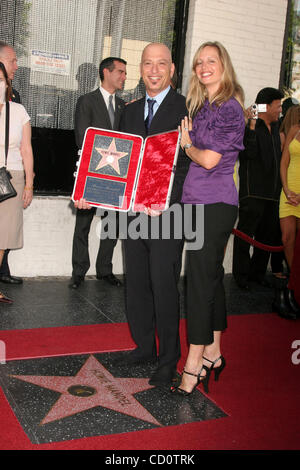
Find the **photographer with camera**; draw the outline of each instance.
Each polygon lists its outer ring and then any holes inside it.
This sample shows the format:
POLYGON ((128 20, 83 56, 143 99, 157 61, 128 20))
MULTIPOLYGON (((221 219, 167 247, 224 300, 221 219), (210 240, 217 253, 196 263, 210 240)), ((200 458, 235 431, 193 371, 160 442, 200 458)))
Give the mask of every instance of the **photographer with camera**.
MULTIPOLYGON (((258 241, 264 244, 274 246, 281 245, 281 236, 279 220, 279 200, 281 189, 280 173, 281 145, 279 129, 279 116, 281 112, 281 102, 283 95, 279 90, 272 88, 264 88, 258 93, 253 110, 245 130, 244 143, 245 148, 239 155, 239 176, 240 180, 239 195, 239 220, 237 229, 258 241)), ((250 244, 235 236, 233 252, 233 275, 238 286, 243 289, 249 289, 249 280, 262 284, 266 283, 264 278, 271 253, 254 247, 252 258, 250 255, 250 244)), ((272 272, 280 272, 281 266, 272 266, 272 272)), ((278 264, 281 265, 282 259, 278 256, 278 264)))

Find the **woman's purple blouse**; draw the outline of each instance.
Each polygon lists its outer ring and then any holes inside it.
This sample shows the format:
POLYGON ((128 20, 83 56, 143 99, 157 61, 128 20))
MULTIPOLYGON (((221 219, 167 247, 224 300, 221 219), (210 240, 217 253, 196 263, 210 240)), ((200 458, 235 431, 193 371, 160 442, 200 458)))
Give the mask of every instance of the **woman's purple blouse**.
POLYGON ((243 141, 245 126, 244 114, 241 106, 235 98, 231 98, 218 107, 214 104, 210 105, 207 99, 202 108, 196 115, 193 121, 193 128, 190 134, 193 145, 199 149, 203 150, 208 149, 221 154, 222 156, 218 164, 213 168, 208 170, 192 161, 183 187, 182 202, 189 204, 211 204, 221 202, 233 205, 238 205, 238 196, 236 186, 233 178, 234 168, 239 152, 244 149, 243 141))

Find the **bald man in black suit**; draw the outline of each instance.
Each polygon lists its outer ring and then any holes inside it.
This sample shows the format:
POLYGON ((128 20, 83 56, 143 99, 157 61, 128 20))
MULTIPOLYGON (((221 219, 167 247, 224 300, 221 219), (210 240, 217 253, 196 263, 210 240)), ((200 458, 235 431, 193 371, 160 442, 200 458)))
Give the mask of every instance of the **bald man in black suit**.
MULTIPOLYGON (((131 333, 137 348, 128 355, 128 362, 133 363, 138 363, 153 359, 158 361, 156 370, 150 379, 149 384, 156 386, 170 386, 175 375, 177 362, 180 356, 179 325, 179 299, 178 284, 180 272, 183 243, 183 239, 177 239, 173 235, 175 221, 170 220, 170 231, 171 235, 169 239, 164 239, 161 229, 158 240, 150 236, 146 239, 124 239, 126 271, 126 293, 127 317, 131 333), (156 330, 158 335, 159 345, 158 355, 156 348, 156 330)), ((165 45, 156 43, 147 45, 143 52, 141 63, 141 73, 146 89, 146 97, 127 105, 121 119, 120 130, 124 132, 146 136, 177 129, 183 118, 188 115, 184 97, 173 90, 170 85, 174 70, 170 51, 165 45), (150 126, 147 131, 149 116, 148 100, 155 100, 153 107, 153 116, 150 126)), ((184 152, 180 150, 177 163, 170 203, 180 203, 183 184, 190 162, 184 152)), ((162 218, 165 214, 159 214, 150 209, 145 217, 149 217, 149 224, 152 217, 162 218)))

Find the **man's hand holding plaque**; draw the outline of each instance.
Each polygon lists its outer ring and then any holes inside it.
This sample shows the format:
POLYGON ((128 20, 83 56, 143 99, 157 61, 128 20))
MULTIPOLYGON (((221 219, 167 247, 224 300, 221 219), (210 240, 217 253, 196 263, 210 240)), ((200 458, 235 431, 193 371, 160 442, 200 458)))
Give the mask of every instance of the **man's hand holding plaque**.
POLYGON ((74 204, 75 208, 80 209, 91 209, 92 207, 89 203, 88 204, 84 198, 79 199, 81 200, 74 201, 74 204))

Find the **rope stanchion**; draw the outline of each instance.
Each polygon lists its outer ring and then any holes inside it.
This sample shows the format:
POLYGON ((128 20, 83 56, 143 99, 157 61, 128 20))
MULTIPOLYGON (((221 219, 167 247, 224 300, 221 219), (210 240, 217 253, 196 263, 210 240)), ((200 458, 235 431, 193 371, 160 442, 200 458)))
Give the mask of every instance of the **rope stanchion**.
POLYGON ((262 243, 255 240, 251 237, 240 231, 236 229, 233 229, 232 232, 235 236, 237 236, 247 242, 253 246, 254 246, 265 251, 274 252, 280 252, 284 250, 283 246, 270 246, 262 243))

